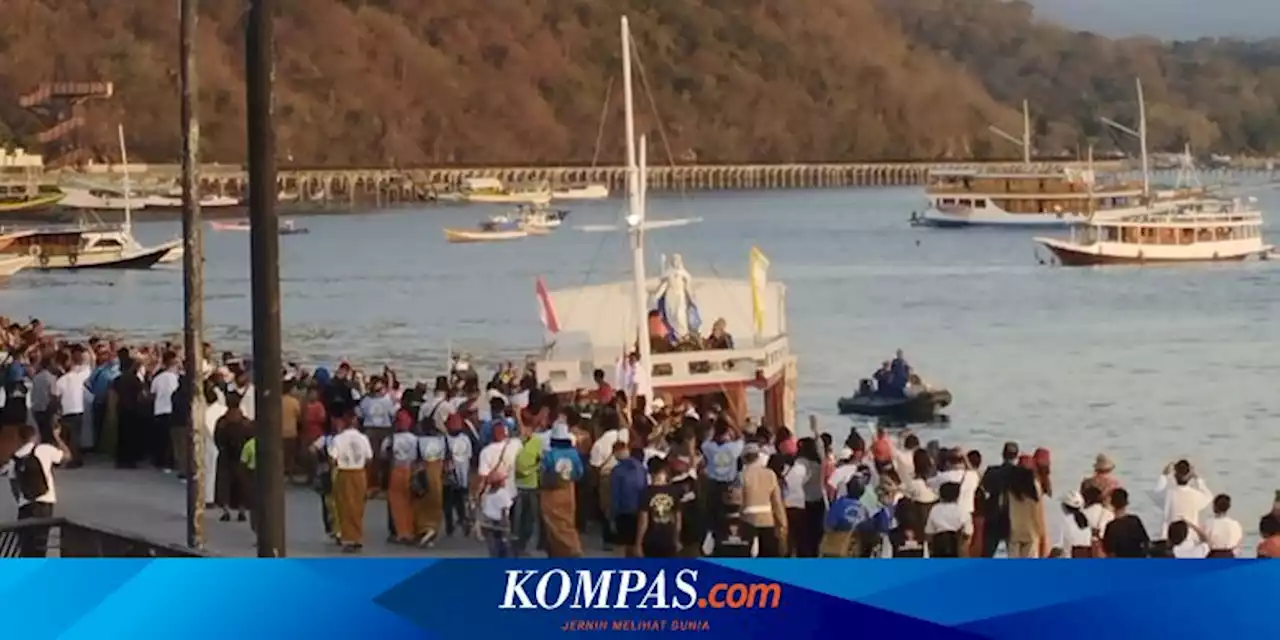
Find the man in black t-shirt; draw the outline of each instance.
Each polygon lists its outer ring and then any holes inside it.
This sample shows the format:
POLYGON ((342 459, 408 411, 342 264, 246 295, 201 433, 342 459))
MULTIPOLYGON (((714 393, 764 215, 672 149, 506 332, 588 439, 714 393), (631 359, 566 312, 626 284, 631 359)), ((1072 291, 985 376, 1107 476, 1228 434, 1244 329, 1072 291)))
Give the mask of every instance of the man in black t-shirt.
POLYGON ((1111 495, 1111 503, 1116 517, 1107 526, 1102 538, 1103 549, 1108 557, 1123 558, 1146 558, 1150 547, 1150 539, 1144 525, 1137 516, 1127 513, 1129 502, 1128 492, 1122 488, 1116 488, 1111 495))
POLYGON ((684 557, 699 557, 702 552, 702 546, 706 535, 705 508, 697 478, 690 472, 691 464, 689 459, 682 455, 671 456, 670 467, 672 475, 671 486, 677 498, 681 515, 680 555, 684 557))
POLYGON ((664 464, 660 464, 660 459, 656 458, 652 462, 656 463, 651 470, 651 483, 644 491, 641 501, 637 527, 637 540, 641 553, 641 557, 662 558, 675 557, 680 549, 681 518, 680 497, 674 487, 669 483, 668 470, 664 464))

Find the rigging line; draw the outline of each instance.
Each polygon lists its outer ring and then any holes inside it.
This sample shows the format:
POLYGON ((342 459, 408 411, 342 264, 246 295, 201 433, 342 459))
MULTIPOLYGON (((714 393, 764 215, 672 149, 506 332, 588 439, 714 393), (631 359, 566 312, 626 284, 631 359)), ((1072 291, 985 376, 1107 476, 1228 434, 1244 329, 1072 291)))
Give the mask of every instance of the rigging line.
POLYGON ((593 156, 591 164, 591 168, 595 168, 597 164, 601 148, 601 144, 606 127, 608 118, 611 93, 616 79, 616 75, 611 75, 600 116, 597 134, 593 151, 593 156))
MULTIPOLYGON (((592 275, 600 258, 605 244, 611 235, 607 233, 600 234, 600 239, 586 270, 583 275, 582 281, 579 287, 581 288, 586 286, 590 283, 592 275)), ((573 306, 569 311, 568 318, 577 312, 578 307, 582 300, 582 296, 575 296, 573 306)))

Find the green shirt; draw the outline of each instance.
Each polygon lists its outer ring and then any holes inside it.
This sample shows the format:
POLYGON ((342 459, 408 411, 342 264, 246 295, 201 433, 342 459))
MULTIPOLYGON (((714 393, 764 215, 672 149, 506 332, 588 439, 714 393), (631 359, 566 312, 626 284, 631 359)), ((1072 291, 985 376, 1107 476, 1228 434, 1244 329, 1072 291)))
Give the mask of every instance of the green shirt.
POLYGON ((524 442, 517 456, 515 464, 515 486, 519 489, 537 489, 539 485, 539 479, 543 449, 543 440, 537 437, 529 437, 524 442))
POLYGON ((243 445, 240 461, 251 471, 256 470, 256 438, 251 438, 243 445))

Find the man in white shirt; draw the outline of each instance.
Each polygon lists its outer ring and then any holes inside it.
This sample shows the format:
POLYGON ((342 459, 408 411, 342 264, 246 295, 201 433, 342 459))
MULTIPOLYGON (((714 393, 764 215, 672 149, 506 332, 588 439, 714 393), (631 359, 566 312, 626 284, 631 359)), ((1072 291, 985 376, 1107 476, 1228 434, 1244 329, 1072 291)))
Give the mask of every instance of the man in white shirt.
POLYGON ((1222 494, 1215 497, 1213 503, 1213 514, 1208 520, 1203 528, 1205 534, 1207 546, 1207 558, 1232 558, 1238 555, 1243 539, 1243 533, 1242 528, 1238 521, 1228 515, 1232 502, 1229 495, 1222 494))
POLYGON ((1162 529, 1167 533, 1168 526, 1174 522, 1185 521, 1191 526, 1193 535, 1200 522, 1200 513, 1212 503, 1213 496, 1187 460, 1180 460, 1166 466, 1151 495, 1157 504, 1163 505, 1164 520, 1162 529))
POLYGON ((92 371, 87 363, 86 352, 78 345, 72 350, 72 361, 70 369, 55 380, 52 393, 58 401, 60 415, 59 422, 62 432, 62 440, 68 444, 70 450, 69 459, 66 465, 68 469, 82 466, 81 445, 87 390, 85 386, 92 371))
POLYGON ((485 446, 479 453, 477 473, 480 480, 479 488, 487 486, 491 475, 501 474, 505 479, 506 487, 514 497, 517 493, 515 482, 515 466, 522 444, 521 439, 517 436, 508 436, 506 425, 500 422, 493 427, 493 442, 485 446))
POLYGON ((366 469, 374 457, 372 446, 368 438, 356 428, 354 416, 343 416, 343 430, 333 438, 328 447, 328 453, 337 470, 333 485, 334 502, 338 512, 339 538, 344 552, 353 553, 362 549, 364 534, 364 516, 368 486, 366 469))
POLYGON ((153 401, 153 431, 150 438, 150 449, 153 465, 167 473, 174 469, 185 470, 186 464, 179 465, 174 459, 174 452, 171 442, 171 431, 179 422, 174 406, 175 396, 180 384, 180 379, 177 372, 177 355, 171 351, 165 353, 162 360, 163 368, 151 381, 150 390, 153 401))
MULTIPOLYGON (((12 458, 0 470, 0 477, 8 477, 18 507, 18 520, 52 518, 57 500, 56 488, 52 469, 71 455, 59 432, 52 433, 56 446, 39 441, 37 429, 31 425, 22 425, 18 431, 24 444, 15 451, 12 458)), ((47 557, 48 528, 36 528, 22 531, 20 539, 23 557, 47 557)))

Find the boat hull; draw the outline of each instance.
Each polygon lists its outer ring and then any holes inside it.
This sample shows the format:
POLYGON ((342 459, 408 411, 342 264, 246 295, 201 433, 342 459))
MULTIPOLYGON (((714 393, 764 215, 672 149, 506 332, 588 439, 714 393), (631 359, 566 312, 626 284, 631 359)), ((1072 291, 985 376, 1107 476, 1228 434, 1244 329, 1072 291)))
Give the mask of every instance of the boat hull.
POLYGON ((592 200, 607 199, 610 193, 607 186, 600 184, 593 184, 584 186, 554 190, 551 197, 556 200, 592 200))
POLYGON ((11 276, 22 270, 31 266, 33 259, 28 256, 20 256, 16 256, 0 258, 0 277, 6 277, 11 276))
POLYGON ((1247 243, 1244 247, 1236 243, 1225 243, 1220 247, 1190 245, 1186 247, 1170 247, 1155 245, 1146 248, 1114 243, 1083 245, 1050 238, 1036 238, 1037 242, 1051 251, 1062 266, 1072 267, 1126 265, 1162 265, 1242 261, 1252 256, 1265 257, 1272 248, 1268 245, 1247 243), (1161 252, 1165 249, 1181 249, 1176 252, 1161 252))
POLYGON ((1087 216, 1079 214, 1012 214, 998 210, 986 211, 981 212, 967 209, 947 210, 930 209, 912 221, 912 225, 939 228, 995 227, 1004 228, 1064 228, 1087 220, 1087 216))
POLYGON ((952 400, 951 393, 944 389, 925 391, 908 398, 887 398, 875 396, 856 396, 842 398, 836 403, 840 415, 861 415, 875 417, 881 417, 908 422, 930 422, 937 416, 939 410, 949 406, 952 400))
POLYGON ((473 243, 507 241, 528 237, 529 233, 526 229, 493 231, 444 229, 445 238, 448 243, 473 243))
POLYGON ((85 253, 74 257, 62 255, 42 257, 36 267, 41 270, 85 270, 92 269, 115 270, 147 270, 160 263, 174 248, 174 243, 169 243, 160 246, 132 252, 117 252, 85 253))
POLYGON ((534 193, 488 194, 470 194, 466 196, 466 201, 471 203, 488 204, 548 204, 552 198, 550 193, 540 192, 534 193))

